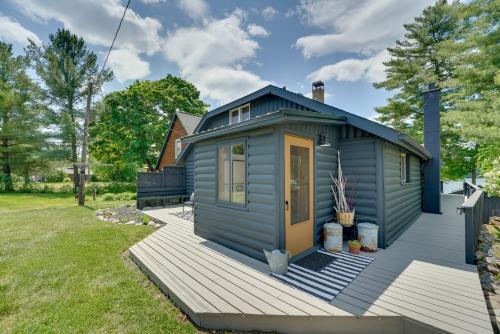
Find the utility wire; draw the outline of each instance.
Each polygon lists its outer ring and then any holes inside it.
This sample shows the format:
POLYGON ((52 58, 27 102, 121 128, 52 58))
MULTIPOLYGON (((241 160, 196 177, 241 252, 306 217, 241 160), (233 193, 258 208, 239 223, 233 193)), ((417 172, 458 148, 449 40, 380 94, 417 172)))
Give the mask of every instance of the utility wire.
POLYGON ((131 0, 128 0, 127 4, 125 8, 122 16, 117 29, 107 54, 105 60, 103 64, 100 72, 97 78, 96 82, 98 82, 101 76, 109 57, 117 37, 123 21, 130 4, 131 0))

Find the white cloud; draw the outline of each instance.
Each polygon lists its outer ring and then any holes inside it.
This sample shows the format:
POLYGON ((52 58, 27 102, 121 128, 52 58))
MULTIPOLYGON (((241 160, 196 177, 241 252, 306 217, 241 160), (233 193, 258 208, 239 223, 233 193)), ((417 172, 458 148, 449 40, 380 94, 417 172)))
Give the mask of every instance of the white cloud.
POLYGON ((262 15, 266 20, 270 20, 275 17, 278 13, 278 11, 271 6, 266 6, 262 11, 262 15))
POLYGON ((248 27, 248 31, 250 35, 254 36, 265 37, 269 36, 269 32, 264 29, 263 27, 255 24, 250 24, 248 27))
POLYGON ((41 44, 40 40, 35 33, 23 27, 21 24, 9 17, 0 15, 0 39, 12 43, 17 43, 23 45, 28 45, 28 38, 32 40, 36 43, 41 44))
POLYGON ((184 11, 187 15, 193 19, 200 19, 205 18, 208 14, 209 8, 207 3, 203 0, 178 0, 178 4, 180 9, 184 11))
POLYGON ((308 75, 307 78, 310 81, 320 80, 325 81, 332 79, 339 81, 352 81, 365 80, 369 82, 378 82, 385 79, 385 75, 383 62, 389 60, 389 55, 387 50, 383 50, 374 56, 366 59, 346 59, 331 65, 324 66, 308 75))
POLYGON ((113 69, 114 74, 119 82, 122 83, 128 80, 140 79, 145 77, 151 73, 149 63, 140 59, 136 52, 126 49, 117 49, 111 51, 108 61, 109 66, 113 69))
POLYGON ((258 43, 252 39, 250 34, 242 28, 244 21, 244 13, 238 10, 221 20, 206 19, 201 27, 179 28, 168 36, 165 43, 164 52, 167 59, 174 62, 179 66, 181 75, 199 88, 203 97, 208 97, 221 102, 226 102, 251 92, 269 83, 256 75, 243 69, 243 64, 254 57, 259 47, 258 43))
POLYGON ((422 11, 425 6, 432 4, 433 0, 416 1, 412 0, 393 0, 375 1, 367 0, 355 1, 333 0, 302 0, 297 10, 303 23, 323 30, 327 33, 306 36, 299 38, 296 42, 296 47, 300 49, 305 58, 320 56, 337 52, 350 52, 366 54, 374 54, 391 45, 403 35, 403 24, 409 22, 422 11))
MULTIPOLYGON (((120 0, 78 0, 70 1, 48 0, 13 0, 23 12, 34 19, 46 22, 52 20, 60 22, 72 32, 84 38, 87 43, 105 47, 109 47, 124 10, 124 6, 120 0)), ((118 65, 118 59, 134 60, 136 64, 141 64, 139 73, 147 73, 144 69, 146 61, 140 58, 141 53, 151 55, 160 51, 163 41, 160 35, 162 24, 156 19, 149 17, 143 17, 135 12, 132 8, 129 7, 114 47, 120 50, 121 58, 117 56, 114 66, 122 72, 122 78, 131 76, 124 75, 123 69, 129 65, 125 63, 118 65), (124 49, 128 49, 128 57, 124 57, 124 49)))

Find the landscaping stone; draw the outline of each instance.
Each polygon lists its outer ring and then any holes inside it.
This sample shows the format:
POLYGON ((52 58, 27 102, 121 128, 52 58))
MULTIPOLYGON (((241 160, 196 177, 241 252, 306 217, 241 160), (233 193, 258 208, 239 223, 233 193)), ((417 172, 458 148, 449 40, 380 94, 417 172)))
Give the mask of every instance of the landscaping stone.
POLYGON ((155 222, 151 220, 152 221, 149 221, 147 225, 149 226, 153 226, 153 227, 157 224, 155 222))
MULTIPOLYGON (((115 224, 138 225, 143 225, 143 220, 145 215, 139 210, 136 209, 135 205, 126 205, 112 208, 102 209, 96 211, 96 215, 98 219, 115 224)), ((153 221, 153 226, 157 223, 153 221)))
POLYGON ((155 228, 159 228, 163 225, 162 224, 156 223, 155 226, 155 228))
POLYGON ((491 322, 496 333, 498 333, 498 330, 500 322, 500 283, 497 278, 500 274, 500 259, 495 255, 500 253, 500 241, 496 239, 496 235, 488 229, 487 225, 483 225, 479 235, 477 249, 475 253, 480 281, 486 301, 491 322))

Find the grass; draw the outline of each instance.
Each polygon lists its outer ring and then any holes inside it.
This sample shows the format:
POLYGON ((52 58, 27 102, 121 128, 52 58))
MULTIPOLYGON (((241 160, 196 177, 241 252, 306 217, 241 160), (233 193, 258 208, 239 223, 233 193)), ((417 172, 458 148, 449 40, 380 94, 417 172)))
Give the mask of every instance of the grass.
POLYGON ((94 208, 116 205, 116 203, 101 201, 88 201, 88 207, 77 207, 72 195, 58 194, 0 194, 0 333, 110 333, 197 333, 197 328, 184 319, 184 315, 144 276, 128 258, 127 249, 153 231, 149 226, 116 225, 96 220, 94 208))

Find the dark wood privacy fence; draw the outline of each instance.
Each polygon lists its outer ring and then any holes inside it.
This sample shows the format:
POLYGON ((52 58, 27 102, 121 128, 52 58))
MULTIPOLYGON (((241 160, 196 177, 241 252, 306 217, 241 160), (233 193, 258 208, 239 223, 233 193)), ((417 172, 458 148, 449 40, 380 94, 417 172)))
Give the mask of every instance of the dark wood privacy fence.
POLYGON ((173 200, 180 201, 187 196, 186 192, 185 167, 167 166, 169 167, 164 167, 163 172, 142 172, 137 174, 137 208, 141 209, 146 206, 157 206, 162 205, 173 200))
POLYGON ((488 196, 481 188, 464 181, 463 192, 464 196, 466 196, 466 200, 459 209, 465 214, 465 235, 466 263, 471 264, 475 264, 475 252, 480 231, 481 225, 487 223, 489 217, 499 213, 495 211, 500 211, 500 198, 498 197, 488 196))

